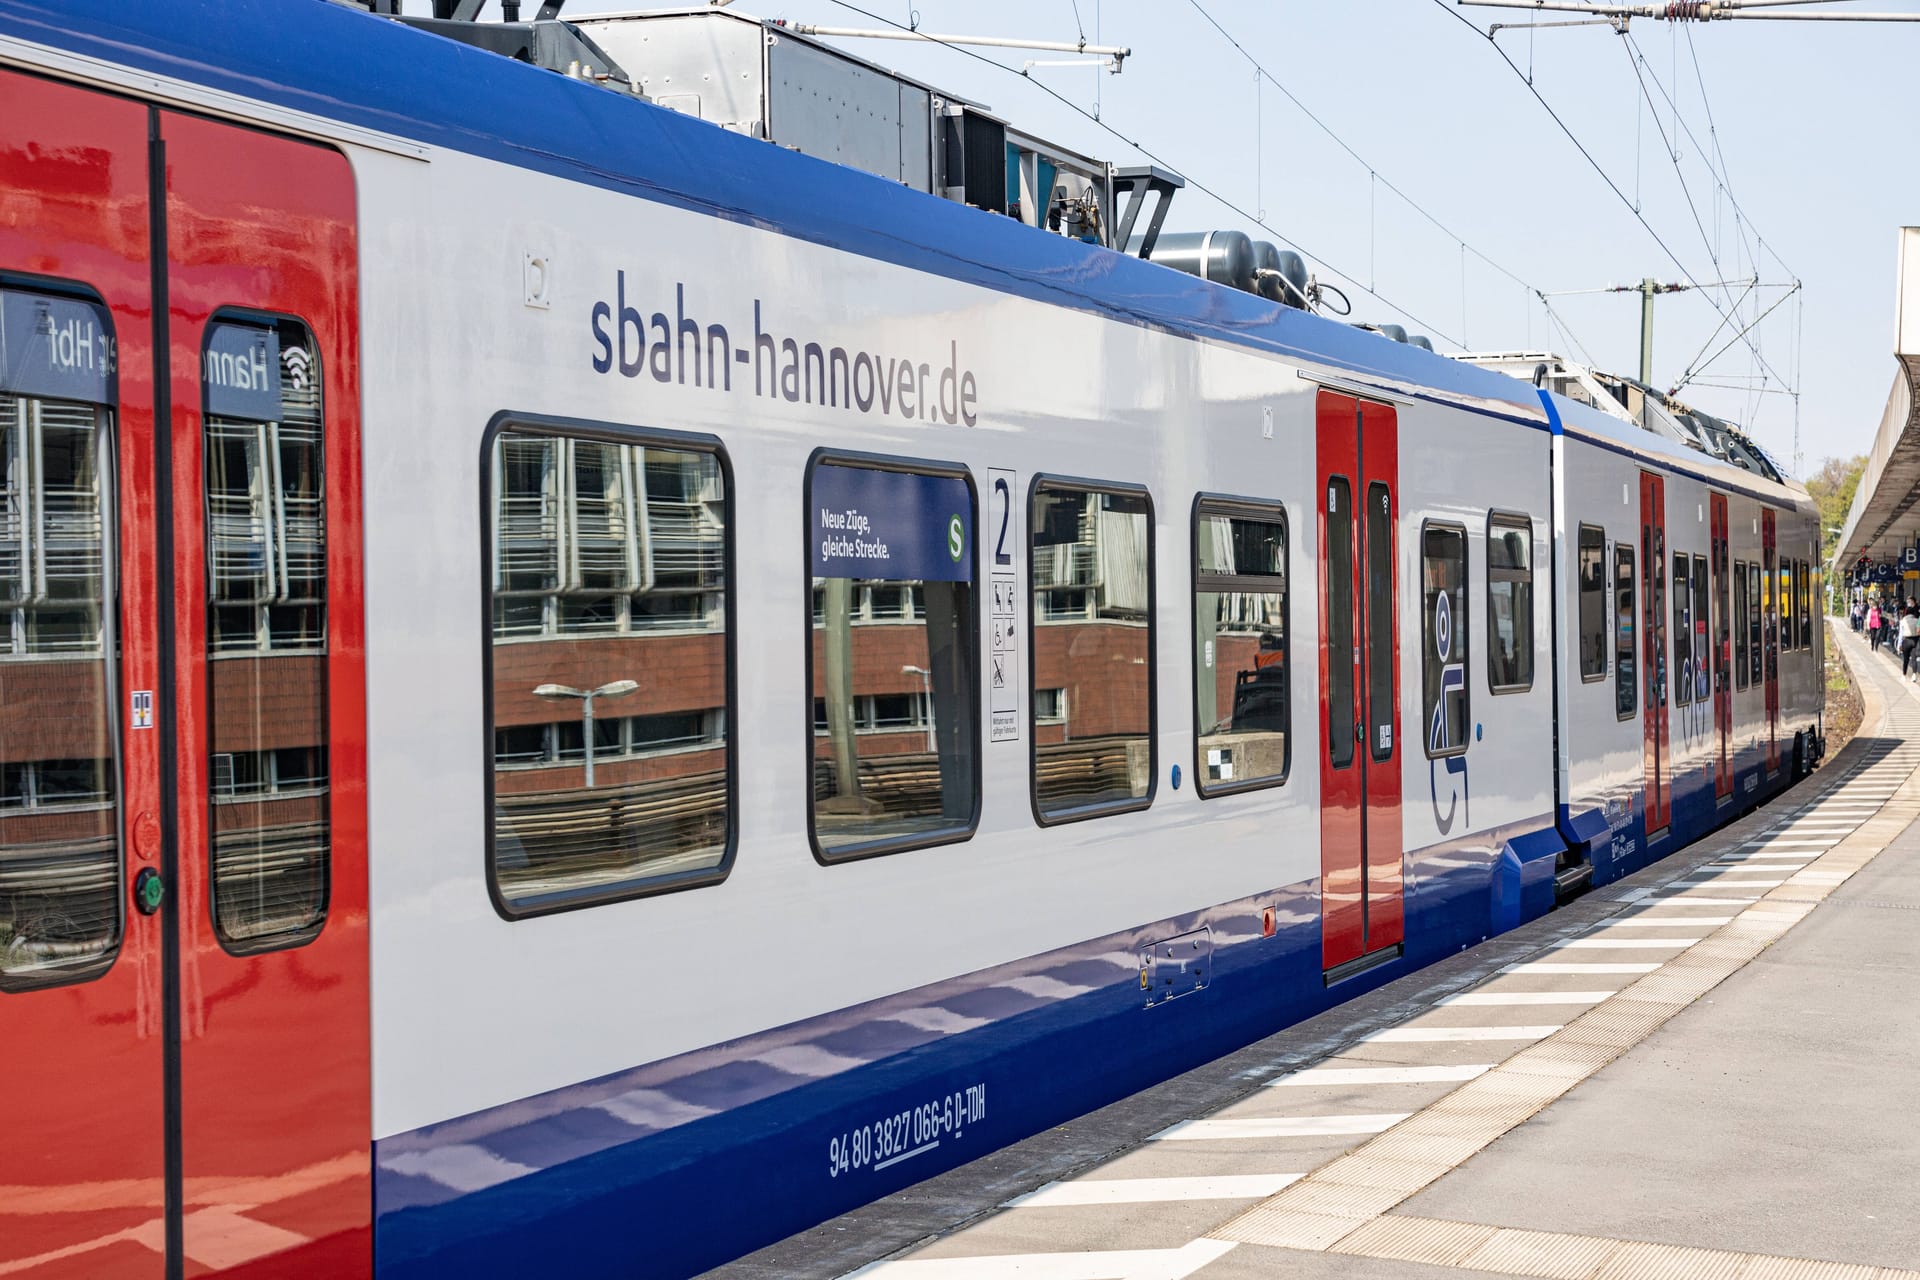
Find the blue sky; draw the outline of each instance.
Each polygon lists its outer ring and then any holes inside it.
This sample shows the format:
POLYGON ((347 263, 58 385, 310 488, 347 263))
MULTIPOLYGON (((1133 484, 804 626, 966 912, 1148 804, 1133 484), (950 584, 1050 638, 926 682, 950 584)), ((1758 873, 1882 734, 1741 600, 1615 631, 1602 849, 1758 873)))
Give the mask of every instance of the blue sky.
MULTIPOLYGON (((1777 308, 1753 336, 1774 375, 1798 384, 1801 470, 1869 446, 1896 370, 1891 354, 1896 227, 1920 221, 1920 173, 1906 129, 1920 24, 1766 22, 1634 23, 1630 31, 1658 117, 1644 103, 1632 47, 1608 26, 1502 32, 1499 42, 1652 226, 1645 229, 1484 38, 1455 19, 1527 21, 1526 12, 1456 8, 1433 0, 1201 0, 1210 14, 1366 163, 1348 153, 1254 70, 1187 0, 1076 0, 1007 0, 857 0, 869 12, 928 31, 1096 40, 1132 47, 1122 75, 1081 68, 1038 68, 1035 76, 1106 124, 1303 247, 1317 271, 1374 287, 1380 297, 1354 294, 1355 318, 1396 321, 1432 334, 1441 349, 1555 348, 1629 374, 1638 367, 1638 297, 1583 294, 1551 300, 1570 338, 1557 331, 1527 289, 1577 290, 1653 277, 1705 281, 1750 275, 1756 236, 1762 283, 1803 280, 1805 293, 1777 308), (1701 148, 1724 156, 1724 186, 1678 126, 1686 125, 1701 148), (1385 187, 1383 179, 1424 207, 1446 232, 1385 187)), ((1020 128, 1096 156, 1128 164, 1142 159, 1127 144, 1018 77, 946 48, 898 42, 839 41, 854 52, 989 106, 1020 128)), ((1752 393, 1760 362, 1739 342, 1710 366, 1682 397, 1745 424, 1782 461, 1792 465, 1795 405, 1787 395, 1752 393)), ((1703 289, 1656 301, 1654 381, 1670 386, 1705 347, 1730 299, 1703 289)), ((835 0, 738 0, 738 10, 832 26, 876 25, 835 0)), ((1268 237, 1242 215, 1190 187, 1174 201, 1170 228, 1234 227, 1268 237)), ((566 17, 632 8, 599 0, 571 0, 566 17)), ((1010 65, 1062 55, 979 50, 1010 65)), ((1920 10, 1917 0, 1871 0, 1873 10, 1920 10)), ((1761 289, 1761 308, 1784 291, 1761 289)))

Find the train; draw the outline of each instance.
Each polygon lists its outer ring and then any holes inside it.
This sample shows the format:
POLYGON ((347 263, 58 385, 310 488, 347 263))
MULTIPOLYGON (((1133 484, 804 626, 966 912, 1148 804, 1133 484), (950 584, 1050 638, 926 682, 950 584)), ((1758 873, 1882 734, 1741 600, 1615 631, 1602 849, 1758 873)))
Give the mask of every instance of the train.
MULTIPOLYGON (((0 1040, 7 1044, 0 1271, 21 1276, 685 1276, 719 1264, 1314 1016, 1648 865, 1789 788, 1824 751, 1819 518, 1804 489, 1750 458, 1648 429, 1563 380, 1488 369, 1068 234, 698 118, 568 65, 563 73, 330 0, 0 1, 0 778, 0 1040)), ((576 28, 610 49, 622 18, 576 28)))

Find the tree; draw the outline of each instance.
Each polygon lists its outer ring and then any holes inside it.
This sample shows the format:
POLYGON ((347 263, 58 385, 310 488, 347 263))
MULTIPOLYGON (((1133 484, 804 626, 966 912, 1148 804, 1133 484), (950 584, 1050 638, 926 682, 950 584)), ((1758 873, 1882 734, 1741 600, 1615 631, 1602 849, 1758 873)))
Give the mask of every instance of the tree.
POLYGON ((1806 482, 1808 493, 1816 502, 1822 526, 1822 561, 1830 561, 1836 547, 1840 529, 1845 525, 1866 460, 1865 454, 1849 458, 1827 458, 1806 482))

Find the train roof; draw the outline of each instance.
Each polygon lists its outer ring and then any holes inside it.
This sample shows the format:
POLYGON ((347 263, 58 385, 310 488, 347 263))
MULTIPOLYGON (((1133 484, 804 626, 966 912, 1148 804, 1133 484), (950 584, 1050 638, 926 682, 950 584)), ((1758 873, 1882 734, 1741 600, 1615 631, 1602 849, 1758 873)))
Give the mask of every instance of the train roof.
MULTIPOLYGON (((85 59, 121 65, 391 137, 477 156, 761 228, 1000 291, 1182 334, 1260 349, 1391 392, 1460 404, 1543 429, 1554 429, 1553 416, 1527 383, 1098 246, 1085 245, 820 159, 804 156, 608 89, 527 65, 328 0, 151 0, 102 12, 87 0, 0 0, 0 22, 9 37, 85 59)), ((1557 416, 1569 429, 1726 486, 1778 500, 1794 494, 1563 399, 1557 416)))

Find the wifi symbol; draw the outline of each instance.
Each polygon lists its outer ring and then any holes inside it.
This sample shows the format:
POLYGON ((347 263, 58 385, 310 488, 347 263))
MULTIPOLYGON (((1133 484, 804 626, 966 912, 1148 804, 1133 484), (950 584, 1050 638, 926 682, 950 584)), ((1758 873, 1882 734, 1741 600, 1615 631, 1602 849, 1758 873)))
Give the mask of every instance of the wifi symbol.
POLYGON ((282 353, 282 360, 287 376, 296 390, 305 391, 309 386, 312 359, 302 347, 286 347, 282 353))

